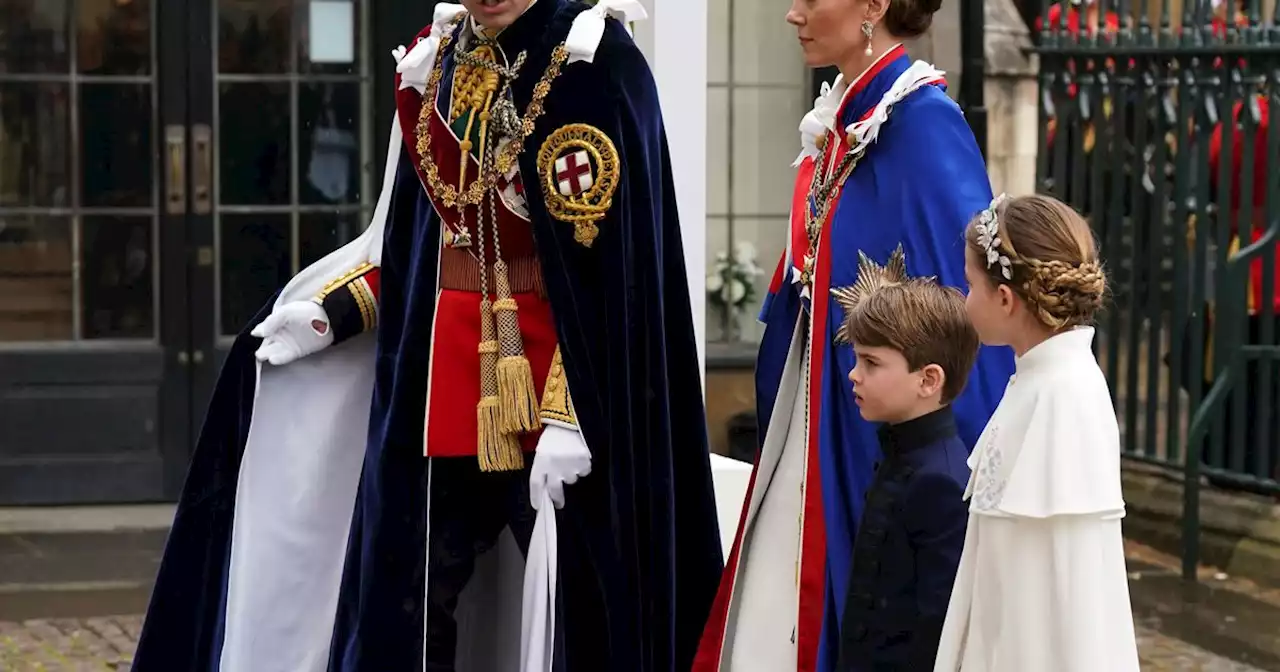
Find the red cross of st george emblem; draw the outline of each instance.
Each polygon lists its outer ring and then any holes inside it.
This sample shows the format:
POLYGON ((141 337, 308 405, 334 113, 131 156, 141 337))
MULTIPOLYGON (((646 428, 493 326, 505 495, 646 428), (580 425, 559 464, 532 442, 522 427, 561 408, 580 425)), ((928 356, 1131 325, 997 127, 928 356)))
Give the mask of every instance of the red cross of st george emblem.
POLYGON ((557 158, 555 162, 557 186, 561 196, 576 196, 590 189, 594 183, 589 156, 586 151, 581 150, 557 158))
POLYGON ((619 181, 619 155, 611 140, 599 129, 586 124, 569 124, 553 131, 542 143, 537 158, 539 180, 548 214, 553 218, 573 225, 575 241, 587 247, 591 246, 599 232, 598 222, 606 218, 613 205, 613 197, 619 181))

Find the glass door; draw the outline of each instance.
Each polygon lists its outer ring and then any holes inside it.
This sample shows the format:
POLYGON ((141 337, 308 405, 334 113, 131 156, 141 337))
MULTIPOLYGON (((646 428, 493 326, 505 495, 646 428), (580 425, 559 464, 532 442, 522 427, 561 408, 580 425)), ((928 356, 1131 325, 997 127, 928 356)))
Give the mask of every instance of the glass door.
MULTIPOLYGON (((358 235, 367 224, 377 195, 373 177, 374 147, 382 147, 381 140, 374 141, 368 42, 369 0, 200 0, 190 3, 195 28, 210 46, 194 57, 190 96, 192 128, 211 140, 211 190, 208 207, 194 211, 189 225, 199 257, 193 276, 194 303, 214 307, 194 313, 195 349, 220 362, 235 335, 298 270, 358 235)), ((219 369, 216 365, 198 371, 196 408, 199 412, 219 369)))
POLYGON ((182 220, 162 206, 161 129, 183 120, 183 98, 166 95, 182 85, 183 42, 161 41, 160 34, 183 28, 180 4, 150 0, 7 0, 0 4, 0 429, 0 504, 142 501, 173 497, 186 464, 186 442, 172 440, 187 433, 189 373, 178 361, 188 342, 182 220))
POLYGON ((385 129, 394 111, 391 48, 408 42, 430 18, 433 1, 389 0, 374 11, 371 0, 6 0, 0 3, 0 504, 127 502, 173 500, 180 491, 197 434, 227 347, 253 314, 297 271, 363 231, 377 196, 385 129), (374 90, 381 99, 376 123, 371 107, 374 90))

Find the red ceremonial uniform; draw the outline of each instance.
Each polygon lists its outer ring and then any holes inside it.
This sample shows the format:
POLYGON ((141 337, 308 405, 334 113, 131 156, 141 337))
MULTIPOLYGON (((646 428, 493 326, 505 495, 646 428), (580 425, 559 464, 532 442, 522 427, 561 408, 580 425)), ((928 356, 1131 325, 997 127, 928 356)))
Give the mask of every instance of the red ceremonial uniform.
MULTIPOLYGON (((477 344, 481 342, 479 262, 476 255, 480 241, 476 231, 481 219, 480 207, 471 204, 462 209, 444 202, 443 194, 433 190, 420 153, 422 95, 413 87, 400 88, 401 78, 397 75, 397 111, 405 137, 404 144, 446 233, 442 242, 440 288, 433 330, 430 379, 427 403, 426 455, 433 457, 476 455, 478 429, 475 408, 481 396, 481 365, 477 344)), ((519 324, 526 355, 530 363, 537 395, 540 399, 558 342, 550 304, 544 291, 527 213, 520 212, 524 189, 518 170, 491 201, 496 206, 501 256, 511 270, 512 291, 519 308, 519 324)), ((432 156, 439 169, 439 183, 458 186, 464 168, 467 181, 474 181, 482 168, 473 153, 462 151, 461 141, 442 115, 448 112, 435 105, 427 122, 432 156)), ((538 431, 522 434, 521 441, 525 452, 535 449, 538 431)), ((483 239, 485 257, 491 264, 496 257, 492 235, 483 239)), ((430 26, 418 36, 424 40, 430 32, 430 26)), ((491 301, 494 278, 489 275, 491 301)))
MULTIPOLYGON (((1078 9, 1074 6, 1068 8, 1063 26, 1062 4, 1058 3, 1049 7, 1046 17, 1036 18, 1036 31, 1060 32, 1065 29, 1067 35, 1076 36, 1080 35, 1080 14, 1078 9), (1047 27, 1044 19, 1047 18, 1047 27)), ((1103 30, 1104 35, 1115 35, 1119 30, 1119 17, 1114 11, 1106 11, 1103 30)), ((1096 17, 1093 13, 1085 12, 1085 31, 1087 36, 1093 36, 1097 33, 1096 17)), ((1050 118, 1048 122, 1047 135, 1047 143, 1051 146, 1056 135, 1056 119, 1050 118)), ((1067 86, 1067 96, 1074 99, 1079 89, 1074 82, 1067 86)), ((1109 68, 1114 67, 1114 61, 1108 57, 1105 64, 1109 68)), ((1074 61, 1069 61, 1068 68, 1074 73, 1074 61)), ((1092 69, 1092 61, 1087 67, 1092 69)))
MULTIPOLYGON (((443 229, 439 258, 438 291, 430 343, 423 346, 431 348, 424 442, 427 457, 476 456, 480 429, 476 409, 482 395, 482 369, 479 345, 482 341, 480 254, 492 265, 500 258, 506 264, 512 297, 518 307, 519 331, 532 374, 535 399, 542 398, 558 344, 550 303, 546 295, 524 200, 524 185, 516 168, 500 178, 494 194, 480 205, 458 206, 458 196, 479 179, 483 168, 470 143, 459 137, 453 114, 439 103, 424 110, 423 95, 414 87, 401 87, 401 76, 397 73, 397 109, 407 160, 411 160, 443 229), (487 228, 490 203, 498 232, 497 246, 487 228), (424 149, 430 153, 429 162, 420 154, 424 149), (444 184, 456 189, 451 198, 444 184)), ((335 324, 335 341, 372 329, 375 324, 352 317, 363 304, 346 300, 346 292, 334 292, 330 295, 342 297, 337 306, 326 298, 325 306, 335 324)), ((375 266, 353 271, 330 284, 356 283, 359 279, 372 286, 375 306, 379 272, 375 266)), ((535 450, 541 424, 518 435, 524 452, 535 450)), ((453 77, 442 77, 439 100, 453 100, 460 91, 450 91, 453 77)), ((491 269, 486 276, 490 302, 497 302, 496 275, 491 269)), ((432 29, 428 26, 417 37, 424 40, 432 29)))
MULTIPOLYGON (((1266 181, 1269 116, 1269 105, 1266 97, 1260 95, 1256 97, 1260 115, 1254 142, 1254 158, 1252 191, 1253 221, 1251 241, 1257 241, 1265 233, 1266 227, 1265 207, 1267 198, 1266 181)), ((1234 244, 1238 245, 1239 212, 1241 205, 1244 133, 1239 123, 1245 100, 1235 103, 1230 120, 1233 130, 1231 181, 1229 199, 1230 204, 1231 230, 1234 244)), ((1249 312, 1254 315, 1263 304, 1263 269, 1262 256, 1251 262, 1249 274, 1249 312)), ((1210 139, 1209 154, 1209 178, 1213 187, 1218 188, 1219 164, 1222 142, 1222 123, 1229 120, 1224 119, 1215 128, 1210 139)), ((1276 259, 1273 287, 1272 304, 1276 311, 1280 312, 1280 247, 1273 254, 1276 259)))

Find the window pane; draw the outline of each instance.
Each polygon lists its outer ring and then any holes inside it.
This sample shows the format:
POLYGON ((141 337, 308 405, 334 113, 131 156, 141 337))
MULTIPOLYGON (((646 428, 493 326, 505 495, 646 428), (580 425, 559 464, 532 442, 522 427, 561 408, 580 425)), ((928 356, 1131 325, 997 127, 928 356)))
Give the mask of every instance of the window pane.
POLYGON ((80 89, 81 94, 79 103, 81 132, 83 203, 87 207, 116 206, 148 207, 153 203, 153 186, 152 105, 150 84, 83 84, 80 89))
POLYGON ((336 204, 359 203, 361 171, 358 116, 360 90, 357 83, 318 83, 299 86, 299 169, 304 174, 301 183, 301 201, 308 204, 336 204))
POLYGON ((78 39, 77 46, 78 69, 81 73, 96 75, 145 75, 151 71, 151 2, 147 0, 77 0, 78 39))
POLYGON ((104 338, 150 339, 155 337, 154 293, 155 261, 152 240, 153 221, 152 217, 88 217, 83 220, 82 250, 83 334, 85 339, 104 338))
POLYGON ((789 218, 785 215, 778 217, 762 217, 738 216, 734 218, 733 227, 734 238, 728 249, 735 250, 742 244, 749 244, 756 252, 756 265, 763 271, 755 280, 755 295, 758 305, 754 306, 748 311, 753 315, 757 313, 770 284, 779 261, 786 248, 789 224, 789 218))
MULTIPOLYGON (((726 217, 709 214, 707 218, 706 243, 706 266, 708 277, 716 272, 716 263, 718 255, 730 250, 728 231, 729 223, 726 217)), ((724 310, 711 299, 710 288, 715 286, 709 284, 708 294, 705 307, 706 314, 707 340, 711 342, 721 342, 727 339, 726 321, 727 317, 724 310)))
POLYGON ((0 3, 0 72, 11 73, 65 73, 69 71, 68 0, 8 0, 0 3))
POLYGON ((731 0, 707 0, 707 24, 708 28, 707 51, 707 79, 709 84, 722 84, 728 81, 728 72, 729 46, 728 42, 729 30, 728 18, 731 0))
POLYGON ((61 218, 2 216, 0 220, 0 341, 34 341, 69 340, 73 338, 73 259, 69 221, 61 218))
POLYGON ((732 187, 733 211, 735 215, 786 214, 789 209, 796 170, 791 166, 799 147, 797 125, 813 101, 807 100, 801 86, 789 90, 739 89, 734 91, 732 103, 735 114, 731 139, 734 171, 732 187))
POLYGON ((360 3, 353 0, 312 0, 298 5, 299 17, 298 65, 302 72, 317 74, 356 74, 359 55, 363 47, 359 39, 360 3))
POLYGON ((220 321, 222 334, 233 335, 238 333, 276 291, 282 287, 291 277, 290 215, 251 214, 247 215, 222 215, 220 226, 220 256, 219 260, 220 286, 220 321))
POLYGON ((285 73, 290 71, 289 55, 292 42, 291 14, 291 0, 218 0, 218 68, 221 73, 285 73))
POLYGON ((729 91, 728 87, 714 87, 707 90, 707 105, 706 164, 707 168, 706 207, 708 215, 724 215, 729 212, 728 183, 730 173, 729 136, 730 135, 728 101, 729 91))
POLYGON ((235 83, 220 86, 218 139, 220 190, 220 204, 290 204, 290 135, 289 88, 287 83, 235 83))
POLYGON ((356 237, 363 232, 371 213, 367 210, 362 211, 335 213, 316 213, 302 215, 299 236, 300 266, 304 268, 356 237))
POLYGON ((733 14, 733 75, 735 82, 750 84, 764 83, 790 85, 804 82, 806 69, 795 27, 785 21, 785 9, 780 9, 777 3, 758 0, 730 0, 730 10, 733 14))
POLYGON ((0 86, 0 206, 39 206, 68 207, 70 203, 69 175, 70 169, 68 146, 69 125, 68 116, 69 87, 63 84, 47 83, 7 83, 0 86))

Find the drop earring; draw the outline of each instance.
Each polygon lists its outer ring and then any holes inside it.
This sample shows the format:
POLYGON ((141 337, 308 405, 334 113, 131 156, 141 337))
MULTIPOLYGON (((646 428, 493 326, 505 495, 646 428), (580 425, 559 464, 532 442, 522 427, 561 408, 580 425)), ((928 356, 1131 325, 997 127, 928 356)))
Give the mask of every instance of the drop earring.
POLYGON ((864 53, 868 56, 873 55, 872 38, 874 26, 870 21, 864 21, 861 25, 861 29, 866 39, 866 45, 864 53))

